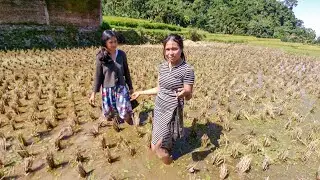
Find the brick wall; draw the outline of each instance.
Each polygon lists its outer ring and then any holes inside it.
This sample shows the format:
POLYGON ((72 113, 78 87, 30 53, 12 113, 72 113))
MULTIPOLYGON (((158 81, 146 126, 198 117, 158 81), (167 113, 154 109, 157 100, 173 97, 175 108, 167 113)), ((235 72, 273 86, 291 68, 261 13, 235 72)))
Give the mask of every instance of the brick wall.
POLYGON ((24 23, 33 24, 42 24, 59 25, 72 24, 78 26, 84 27, 85 26, 96 27, 100 25, 101 17, 101 8, 100 6, 101 0, 0 0, 0 24, 20 24, 24 23))
POLYGON ((3 24, 27 23, 44 24, 46 23, 46 20, 44 8, 44 2, 39 0, 0 0, 0 23, 3 24))

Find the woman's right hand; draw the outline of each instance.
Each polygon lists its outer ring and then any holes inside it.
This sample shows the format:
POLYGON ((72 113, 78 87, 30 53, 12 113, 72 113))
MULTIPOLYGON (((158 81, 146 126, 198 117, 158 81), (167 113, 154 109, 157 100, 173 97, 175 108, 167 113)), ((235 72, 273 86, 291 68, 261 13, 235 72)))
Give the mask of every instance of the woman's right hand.
POLYGON ((134 100, 138 98, 139 97, 141 93, 138 91, 137 91, 132 94, 131 95, 130 100, 134 100))
POLYGON ((93 92, 90 97, 89 99, 89 103, 94 106, 95 104, 95 93, 93 92))

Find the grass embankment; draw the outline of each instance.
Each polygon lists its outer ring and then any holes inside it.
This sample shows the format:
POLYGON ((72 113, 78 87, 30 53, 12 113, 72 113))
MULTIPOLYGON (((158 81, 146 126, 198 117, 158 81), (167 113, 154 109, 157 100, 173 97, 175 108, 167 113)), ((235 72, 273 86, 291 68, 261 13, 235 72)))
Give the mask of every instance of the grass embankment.
POLYGON ((205 34, 207 35, 205 39, 207 41, 223 42, 230 43, 245 43, 251 45, 255 45, 268 47, 280 49, 285 51, 289 53, 301 54, 306 55, 316 56, 320 57, 320 46, 307 44, 299 43, 282 42, 280 39, 262 38, 258 38, 250 36, 227 35, 225 34, 216 34, 209 33, 205 34))

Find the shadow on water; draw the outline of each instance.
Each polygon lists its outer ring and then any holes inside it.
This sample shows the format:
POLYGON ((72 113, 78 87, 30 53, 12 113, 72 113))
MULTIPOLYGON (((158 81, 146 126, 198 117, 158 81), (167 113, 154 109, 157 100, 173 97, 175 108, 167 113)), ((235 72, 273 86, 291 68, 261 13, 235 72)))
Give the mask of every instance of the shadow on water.
POLYGON ((138 114, 139 124, 139 125, 143 125, 142 126, 146 124, 147 124, 149 119, 152 120, 153 118, 153 108, 148 108, 144 110, 143 110, 138 114))
POLYGON ((222 126, 219 125, 215 123, 201 124, 196 123, 193 127, 191 127, 185 128, 185 135, 182 139, 177 140, 173 148, 172 155, 174 160, 176 160, 187 154, 191 153, 193 161, 201 161, 203 160, 212 152, 219 146, 218 140, 219 140, 222 133, 222 126), (201 150, 197 150, 201 145, 201 137, 205 134, 207 134, 213 146, 212 148, 208 149, 201 150))

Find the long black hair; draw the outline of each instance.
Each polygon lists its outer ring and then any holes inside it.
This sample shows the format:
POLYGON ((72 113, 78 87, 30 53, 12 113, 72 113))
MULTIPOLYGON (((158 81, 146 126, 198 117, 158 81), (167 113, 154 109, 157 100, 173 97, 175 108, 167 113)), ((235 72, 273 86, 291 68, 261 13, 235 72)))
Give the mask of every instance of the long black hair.
POLYGON ((165 49, 167 42, 171 40, 177 43, 182 52, 181 53, 181 59, 185 60, 185 56, 183 51, 184 47, 183 43, 183 39, 180 35, 176 34, 169 34, 167 38, 163 40, 163 55, 166 60, 165 53, 165 49))
POLYGON ((106 45, 107 41, 114 37, 117 37, 115 32, 110 30, 107 30, 103 31, 101 39, 101 48, 97 55, 99 60, 102 61, 104 62, 102 63, 109 63, 113 62, 113 61, 108 51, 107 50, 106 45))

